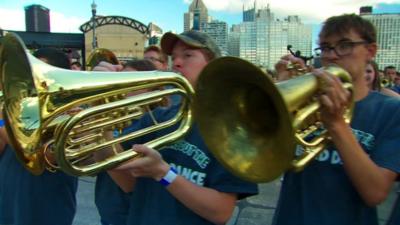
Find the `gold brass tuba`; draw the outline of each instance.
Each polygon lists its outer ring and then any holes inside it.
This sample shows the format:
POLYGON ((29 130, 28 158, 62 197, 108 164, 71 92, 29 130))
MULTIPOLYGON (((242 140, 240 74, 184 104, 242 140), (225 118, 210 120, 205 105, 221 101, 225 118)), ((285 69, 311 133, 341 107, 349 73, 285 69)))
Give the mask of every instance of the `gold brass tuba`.
POLYGON ((108 49, 102 48, 97 48, 93 51, 92 51, 88 58, 86 65, 86 70, 88 70, 90 71, 102 61, 104 61, 110 63, 114 65, 118 65, 119 63, 119 61, 113 52, 108 49))
MULTIPOLYGON (((324 148, 328 141, 327 131, 323 129, 318 112, 320 105, 314 96, 318 91, 320 85, 318 79, 310 73, 282 82, 274 84, 268 75, 255 66, 248 62, 235 57, 223 57, 210 62, 202 72, 197 83, 194 105, 194 116, 204 140, 215 157, 230 171, 243 179, 255 182, 264 182, 273 180, 289 169, 300 170, 324 148), (297 143, 301 145, 306 149, 301 156, 296 158, 295 153, 297 143), (306 139, 311 135, 315 136, 311 139, 306 139)), ((324 69, 341 78, 346 88, 351 88, 351 78, 349 74, 339 67, 331 66, 324 69)), ((345 117, 348 122, 351 118, 352 105, 347 111, 345 117)))
POLYGON ((49 154, 53 157, 59 169, 69 174, 78 176, 94 174, 113 167, 122 162, 138 156, 134 151, 128 150, 100 161, 87 160, 96 152, 112 148, 119 143, 160 130, 169 128, 174 125, 179 125, 177 129, 159 138, 146 143, 149 147, 156 148, 178 139, 186 133, 192 123, 191 102, 194 92, 186 79, 176 73, 151 71, 147 72, 92 72, 65 70, 51 66, 37 59, 28 53, 22 41, 15 34, 9 33, 1 39, 0 52, 1 82, 4 98, 4 106, 3 111, 6 129, 12 146, 15 150, 18 158, 27 169, 34 174, 41 174, 46 167, 54 167, 46 160, 49 154), (145 112, 146 105, 156 103, 173 94, 183 95, 181 107, 175 117, 163 122, 155 122, 154 126, 147 127, 142 130, 118 137, 110 141, 103 138, 104 131, 120 129, 126 126, 129 122, 142 116, 145 112), (127 98, 123 97, 128 93, 144 89, 146 90, 165 85, 172 85, 172 89, 151 91, 127 98), (73 108, 87 106, 81 111, 75 114, 68 114, 73 108), (99 105, 93 104, 111 98, 115 99, 99 105))

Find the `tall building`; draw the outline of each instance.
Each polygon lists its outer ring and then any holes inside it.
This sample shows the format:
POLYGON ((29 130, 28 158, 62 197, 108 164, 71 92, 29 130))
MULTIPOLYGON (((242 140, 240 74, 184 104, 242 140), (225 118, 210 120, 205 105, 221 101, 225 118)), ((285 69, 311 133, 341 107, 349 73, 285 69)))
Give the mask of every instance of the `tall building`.
POLYGON ((228 25, 227 23, 222 21, 214 20, 214 21, 207 23, 203 30, 206 33, 212 38, 214 39, 218 47, 220 48, 222 55, 227 55, 228 53, 228 25))
POLYGON ((205 5, 202 0, 193 0, 189 7, 189 11, 188 12, 184 14, 184 31, 195 30, 203 30, 203 29, 210 20, 209 21, 208 11, 205 5))
POLYGON ((396 67, 397 69, 400 68, 400 13, 386 13, 378 14, 372 13, 372 7, 360 7, 360 14, 363 18, 367 19, 372 22, 376 28, 377 32, 377 42, 379 47, 377 52, 376 61, 381 69, 387 66, 392 65, 396 67))
POLYGON ((163 34, 163 30, 157 25, 156 24, 151 22, 148 26, 149 40, 149 45, 159 45, 159 43, 163 34))
POLYGON ((31 32, 50 32, 50 18, 49 14, 50 10, 44 6, 40 5, 33 4, 25 7, 25 17, 26 31, 31 32))
POLYGON ((240 25, 232 25, 232 26, 229 33, 228 34, 228 55, 231 56, 239 57, 240 55, 240 25))
MULTIPOLYGON (((269 69, 273 68, 276 62, 278 62, 281 56, 288 54, 287 47, 288 45, 292 45, 294 50, 301 51, 302 55, 308 56, 311 55, 312 49, 312 29, 310 25, 303 24, 298 16, 290 16, 282 20, 275 19, 273 14, 268 6, 260 9, 254 8, 255 14, 254 21, 245 21, 240 24, 231 32, 230 37, 231 40, 235 40, 239 39, 239 57, 246 59, 255 64, 269 69)), ((230 54, 235 53, 235 47, 232 43, 229 50, 230 54)), ((243 13, 249 13, 248 9, 243 13)))
POLYGON ((248 22, 255 21, 256 7, 256 1, 254 1, 254 5, 253 8, 247 9, 245 9, 245 5, 243 3, 243 22, 248 22))

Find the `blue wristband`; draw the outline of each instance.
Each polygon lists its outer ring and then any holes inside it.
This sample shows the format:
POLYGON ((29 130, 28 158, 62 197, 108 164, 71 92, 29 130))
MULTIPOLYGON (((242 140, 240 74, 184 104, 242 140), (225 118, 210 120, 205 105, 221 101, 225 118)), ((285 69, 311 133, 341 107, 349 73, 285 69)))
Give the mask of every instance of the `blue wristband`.
POLYGON ((160 183, 164 186, 166 187, 172 183, 176 178, 177 177, 177 173, 175 169, 172 167, 170 167, 169 171, 167 173, 159 182, 160 183))
POLYGON ((3 128, 5 124, 3 119, 0 119, 0 129, 2 126, 3 128))

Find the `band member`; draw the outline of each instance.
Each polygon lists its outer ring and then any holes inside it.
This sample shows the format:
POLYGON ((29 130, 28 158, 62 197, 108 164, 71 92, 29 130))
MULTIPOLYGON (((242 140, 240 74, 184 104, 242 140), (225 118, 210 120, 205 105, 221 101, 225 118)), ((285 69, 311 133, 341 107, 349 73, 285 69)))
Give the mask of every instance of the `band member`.
MULTIPOLYGON (((97 175, 95 190, 95 203, 99 213, 101 220, 101 225, 126 225, 130 202, 130 194, 123 191, 120 188, 110 177, 107 172, 102 172, 97 175)), ((132 60, 126 62, 123 66, 122 71, 151 71, 156 70, 156 68, 151 61, 145 60, 132 60)))
MULTIPOLYGON (((367 20, 355 14, 347 14, 333 17, 326 20, 319 35, 319 48, 322 64, 327 65, 333 63, 339 65, 350 73, 352 78, 355 107, 352 121, 350 126, 345 121, 342 114, 349 103, 350 92, 343 88, 339 79, 321 70, 313 71, 324 85, 322 86, 319 99, 322 106, 321 113, 321 119, 331 138, 332 144, 300 173, 289 172, 285 174, 274 220, 274 224, 319 225, 331 224, 352 225, 356 224, 373 225, 378 225, 376 205, 385 200, 400 170, 400 152, 397 148, 400 144, 400 103, 399 99, 376 92, 370 92, 365 79, 365 69, 368 62, 372 60, 377 51, 376 32, 372 24, 367 20)), ((291 60, 285 56, 278 64, 284 64, 291 60)))
MULTIPOLYGON (((195 124, 187 135, 181 140, 166 146, 162 150, 158 151, 139 144, 153 139, 163 134, 162 132, 144 137, 131 143, 123 144, 127 147, 131 147, 135 143, 133 150, 141 153, 142 157, 125 163, 111 172, 114 179, 125 191, 132 191, 130 210, 128 218, 128 224, 157 224, 161 223, 166 225, 187 224, 195 225, 206 224, 225 224, 231 216, 237 200, 257 193, 257 188, 256 184, 245 182, 235 177, 225 170, 210 153, 202 139, 195 124)), ((209 61, 220 56, 220 52, 214 41, 206 34, 195 31, 189 31, 178 35, 171 33, 166 33, 161 40, 162 50, 167 54, 172 56, 173 64, 173 70, 182 74, 194 87, 201 71, 209 61)), ((169 109, 161 108, 154 110, 153 114, 157 121, 164 121, 175 115, 180 106, 172 105, 169 109)), ((150 118, 146 116, 127 130, 129 132, 139 129, 152 123, 150 118)))

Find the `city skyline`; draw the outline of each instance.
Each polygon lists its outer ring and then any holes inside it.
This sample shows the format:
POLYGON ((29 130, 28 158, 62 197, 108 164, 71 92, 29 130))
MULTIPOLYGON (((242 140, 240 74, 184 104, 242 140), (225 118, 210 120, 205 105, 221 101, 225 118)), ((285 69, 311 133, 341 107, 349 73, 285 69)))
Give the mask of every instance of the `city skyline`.
MULTIPOLYGON (((400 13, 400 0, 358 0, 345 3, 340 0, 328 0, 324 1, 308 0, 301 1, 287 0, 283 1, 273 0, 257 0, 257 7, 266 7, 268 3, 272 12, 275 14, 275 18, 282 19, 290 15, 298 15, 304 23, 312 25, 315 31, 318 32, 318 27, 323 20, 330 16, 345 13, 358 13, 359 7, 368 5, 373 6, 374 13, 400 13), (313 5, 316 7, 309 7, 313 5)), ((14 30, 25 31, 24 7, 31 4, 40 4, 50 9, 51 27, 51 32, 63 32, 74 33, 79 32, 79 26, 88 21, 91 16, 91 10, 90 6, 93 0, 78 1, 80 0, 59 1, 41 0, 30 1, 26 0, 3 0, 0 6, 0 28, 8 30, 14 30)), ((191 0, 171 0, 167 1, 161 0, 144 1, 134 0, 127 2, 121 2, 116 4, 114 0, 96 0, 97 8, 97 15, 102 15, 106 16, 113 15, 126 16, 139 21, 147 25, 152 22, 160 26, 165 31, 183 32, 183 16, 188 10, 191 0)), ((252 7, 255 0, 230 0, 223 1, 203 0, 209 11, 209 15, 218 20, 227 22, 230 27, 235 24, 242 22, 242 14, 243 4, 247 7, 252 7)))

